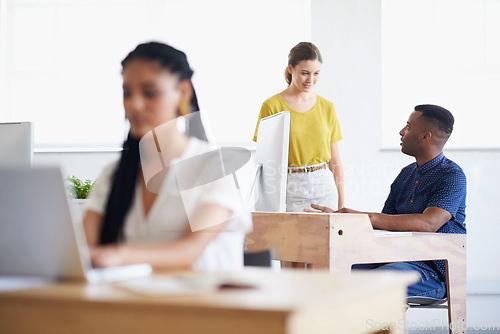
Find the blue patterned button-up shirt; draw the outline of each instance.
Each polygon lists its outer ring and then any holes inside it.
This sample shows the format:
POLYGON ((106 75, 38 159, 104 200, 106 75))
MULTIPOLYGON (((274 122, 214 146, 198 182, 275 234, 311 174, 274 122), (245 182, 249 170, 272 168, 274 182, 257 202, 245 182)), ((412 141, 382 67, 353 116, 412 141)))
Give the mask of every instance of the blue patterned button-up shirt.
MULTIPOLYGON (((460 167, 442 154, 419 167, 415 162, 403 168, 391 186, 391 191, 386 201, 382 212, 386 214, 421 214, 428 207, 439 207, 449 212, 453 217, 441 227, 436 233, 454 233, 465 234, 466 176, 460 167)), ((422 268, 436 273, 442 282, 446 282, 446 274, 444 261, 428 261, 424 262, 411 262, 422 268)))

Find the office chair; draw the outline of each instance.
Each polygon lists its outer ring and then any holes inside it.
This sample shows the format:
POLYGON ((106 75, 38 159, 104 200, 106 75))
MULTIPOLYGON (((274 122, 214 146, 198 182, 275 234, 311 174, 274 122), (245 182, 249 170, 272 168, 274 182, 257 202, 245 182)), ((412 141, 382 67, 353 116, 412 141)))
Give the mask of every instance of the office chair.
POLYGON ((244 266, 265 267, 271 267, 272 253, 270 250, 262 250, 264 251, 254 252, 245 252, 244 255, 244 266))

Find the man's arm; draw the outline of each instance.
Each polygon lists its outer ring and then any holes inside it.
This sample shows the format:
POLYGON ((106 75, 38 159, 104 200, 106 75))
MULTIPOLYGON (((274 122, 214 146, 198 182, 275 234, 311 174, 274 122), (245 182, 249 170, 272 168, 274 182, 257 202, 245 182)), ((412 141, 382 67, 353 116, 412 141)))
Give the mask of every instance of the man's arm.
POLYGON ((435 207, 427 207, 422 214, 411 214, 391 215, 379 213, 368 213, 372 226, 379 229, 395 231, 429 232, 435 232, 443 225, 452 218, 452 215, 447 211, 441 208, 435 207))
MULTIPOLYGON (((361 213, 368 214, 370 220, 373 227, 379 229, 395 231, 429 232, 435 232, 444 224, 452 218, 452 215, 446 210, 436 207, 427 207, 422 214, 409 214, 391 215, 379 213, 372 213, 356 211, 351 209, 345 208, 335 211, 327 207, 311 204, 313 208, 322 212, 333 213, 361 213)), ((307 211, 312 212, 312 210, 307 211)))

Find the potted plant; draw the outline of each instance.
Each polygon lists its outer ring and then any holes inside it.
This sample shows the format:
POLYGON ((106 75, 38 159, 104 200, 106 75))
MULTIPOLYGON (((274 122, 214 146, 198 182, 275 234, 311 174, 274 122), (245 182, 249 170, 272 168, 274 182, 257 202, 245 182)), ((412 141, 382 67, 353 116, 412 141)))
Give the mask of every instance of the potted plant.
POLYGON ((66 183, 66 188, 68 195, 70 199, 70 205, 75 208, 76 212, 83 216, 88 196, 95 182, 96 181, 92 182, 89 178, 84 181, 73 175, 69 176, 65 179, 66 183))

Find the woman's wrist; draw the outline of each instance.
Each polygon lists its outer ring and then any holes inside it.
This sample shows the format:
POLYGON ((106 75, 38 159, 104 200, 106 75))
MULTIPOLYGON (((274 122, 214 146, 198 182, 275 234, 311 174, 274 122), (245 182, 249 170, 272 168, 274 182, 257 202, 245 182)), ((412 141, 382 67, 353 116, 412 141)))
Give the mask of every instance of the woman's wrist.
POLYGON ((132 250, 131 250, 130 246, 125 243, 124 243, 117 245, 117 251, 119 255, 120 261, 122 265, 125 265, 134 263, 133 255, 134 255, 132 250))

